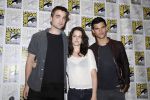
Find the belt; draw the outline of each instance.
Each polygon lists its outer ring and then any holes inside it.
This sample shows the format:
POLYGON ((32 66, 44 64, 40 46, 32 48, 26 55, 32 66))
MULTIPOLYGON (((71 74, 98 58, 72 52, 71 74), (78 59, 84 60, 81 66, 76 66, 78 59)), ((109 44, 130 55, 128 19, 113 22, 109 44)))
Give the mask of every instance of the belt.
POLYGON ((92 89, 91 88, 87 89, 79 89, 73 88, 69 88, 69 90, 73 90, 80 91, 91 91, 92 89))

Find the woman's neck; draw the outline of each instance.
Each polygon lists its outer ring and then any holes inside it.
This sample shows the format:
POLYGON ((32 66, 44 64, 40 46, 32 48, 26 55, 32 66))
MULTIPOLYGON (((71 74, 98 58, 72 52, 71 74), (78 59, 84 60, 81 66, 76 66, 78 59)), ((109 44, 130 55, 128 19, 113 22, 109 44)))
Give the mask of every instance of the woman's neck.
POLYGON ((79 57, 81 53, 80 52, 80 46, 74 46, 73 54, 71 55, 78 57, 79 57))

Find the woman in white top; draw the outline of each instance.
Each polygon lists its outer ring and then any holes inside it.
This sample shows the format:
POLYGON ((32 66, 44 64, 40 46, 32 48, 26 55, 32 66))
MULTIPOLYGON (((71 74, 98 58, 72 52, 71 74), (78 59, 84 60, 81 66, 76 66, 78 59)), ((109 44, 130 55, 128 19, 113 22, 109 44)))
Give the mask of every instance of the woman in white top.
POLYGON ((92 50, 88 49, 88 37, 85 32, 83 28, 79 27, 76 27, 72 29, 69 36, 69 44, 68 49, 69 51, 67 63, 67 70, 69 87, 68 96, 68 100, 96 100, 97 96, 96 94, 97 90, 97 69, 95 59, 92 50))

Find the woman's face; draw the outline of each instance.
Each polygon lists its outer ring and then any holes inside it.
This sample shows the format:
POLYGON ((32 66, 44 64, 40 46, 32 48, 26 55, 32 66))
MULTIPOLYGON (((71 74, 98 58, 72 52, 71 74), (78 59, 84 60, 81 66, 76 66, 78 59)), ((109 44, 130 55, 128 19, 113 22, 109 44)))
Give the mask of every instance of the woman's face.
POLYGON ((77 30, 76 29, 73 33, 72 38, 72 42, 73 46, 80 46, 82 42, 82 35, 81 31, 77 30))

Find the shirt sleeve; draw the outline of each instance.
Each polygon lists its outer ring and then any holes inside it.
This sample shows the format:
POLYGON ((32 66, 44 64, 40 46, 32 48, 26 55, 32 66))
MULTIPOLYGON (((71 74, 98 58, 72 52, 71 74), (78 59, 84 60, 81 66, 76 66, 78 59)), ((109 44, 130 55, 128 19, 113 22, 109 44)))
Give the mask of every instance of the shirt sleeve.
POLYGON ((28 52, 32 54, 36 55, 37 51, 37 40, 35 36, 36 35, 33 35, 29 44, 28 48, 28 52))
POLYGON ((97 72, 97 68, 95 58, 92 50, 88 49, 88 58, 90 69, 90 70, 95 69, 96 69, 97 72))

